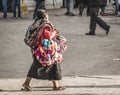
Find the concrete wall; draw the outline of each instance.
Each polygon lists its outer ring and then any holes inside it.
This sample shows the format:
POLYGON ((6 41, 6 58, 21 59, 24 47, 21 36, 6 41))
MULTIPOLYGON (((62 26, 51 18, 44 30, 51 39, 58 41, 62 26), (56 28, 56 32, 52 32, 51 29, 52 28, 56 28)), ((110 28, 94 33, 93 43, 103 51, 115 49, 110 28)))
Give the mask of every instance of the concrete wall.
POLYGON ((53 9, 60 8, 62 6, 63 0, 46 0, 45 5, 46 3, 46 8, 49 9, 53 9))
MULTIPOLYGON (((45 0, 45 3, 46 9, 51 9, 60 8, 62 6, 63 0, 45 0)), ((34 10, 35 2, 34 0, 23 0, 27 3, 29 10, 34 10)))

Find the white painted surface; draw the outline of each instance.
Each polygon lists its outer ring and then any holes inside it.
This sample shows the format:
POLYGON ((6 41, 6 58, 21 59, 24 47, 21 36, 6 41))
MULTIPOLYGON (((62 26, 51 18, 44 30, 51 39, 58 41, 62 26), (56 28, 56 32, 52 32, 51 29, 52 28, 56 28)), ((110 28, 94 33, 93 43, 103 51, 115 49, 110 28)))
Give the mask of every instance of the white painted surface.
MULTIPOLYGON (((45 3, 46 9, 50 9, 59 8, 62 6, 63 0, 45 0, 45 3)), ((34 10, 35 2, 34 0, 24 0, 24 2, 26 2, 28 6, 29 11, 30 10, 34 10)))

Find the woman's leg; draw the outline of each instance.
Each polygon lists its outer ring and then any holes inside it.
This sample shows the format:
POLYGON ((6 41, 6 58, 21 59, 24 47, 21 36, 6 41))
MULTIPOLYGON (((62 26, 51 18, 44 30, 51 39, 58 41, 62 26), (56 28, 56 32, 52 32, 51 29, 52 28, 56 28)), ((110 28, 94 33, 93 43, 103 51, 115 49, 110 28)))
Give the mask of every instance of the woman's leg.
POLYGON ((65 88, 66 87, 60 86, 59 85, 59 84, 57 80, 52 80, 54 88, 53 86, 53 90, 64 90, 65 88))
POLYGON ((59 87, 58 82, 57 80, 53 80, 52 83, 53 81, 53 85, 56 89, 57 88, 59 87))
POLYGON ((24 87, 26 91, 31 91, 32 89, 29 85, 32 78, 31 77, 27 77, 23 85, 23 87, 24 87))

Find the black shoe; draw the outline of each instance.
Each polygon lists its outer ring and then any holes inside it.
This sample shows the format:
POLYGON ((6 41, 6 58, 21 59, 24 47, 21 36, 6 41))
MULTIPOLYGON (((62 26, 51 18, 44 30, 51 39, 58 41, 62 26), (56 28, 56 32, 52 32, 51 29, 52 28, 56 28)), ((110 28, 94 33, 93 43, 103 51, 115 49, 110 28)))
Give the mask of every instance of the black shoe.
POLYGON ((110 26, 109 25, 106 31, 106 34, 107 36, 110 30, 110 26))
POLYGON ((95 35, 95 33, 85 33, 85 35, 95 35))
POLYGON ((79 15, 82 16, 82 13, 80 11, 79 15))
POLYGON ((66 15, 67 15, 71 14, 67 11, 65 14, 66 15))

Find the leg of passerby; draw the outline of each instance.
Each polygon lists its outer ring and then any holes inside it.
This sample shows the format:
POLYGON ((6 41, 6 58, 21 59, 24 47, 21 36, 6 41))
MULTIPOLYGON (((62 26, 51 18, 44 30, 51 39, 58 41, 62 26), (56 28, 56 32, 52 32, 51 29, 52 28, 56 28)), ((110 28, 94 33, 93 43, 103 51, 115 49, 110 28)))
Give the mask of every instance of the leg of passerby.
POLYGON ((33 15, 33 19, 37 18, 36 17, 37 9, 38 5, 37 7, 37 1, 36 4, 33 15))
POLYGON ((29 84, 30 84, 30 82, 32 78, 28 77, 27 77, 23 85, 24 89, 27 91, 31 91, 32 89, 29 84))
POLYGON ((95 35, 96 25, 96 20, 98 13, 98 9, 95 7, 91 7, 90 10, 90 27, 89 25, 90 30, 87 34, 86 32, 86 35, 95 35))
POLYGON ((103 20, 99 17, 98 16, 96 20, 98 24, 98 25, 105 30, 106 30, 106 36, 108 34, 110 29, 110 25, 109 25, 103 20))
POLYGON ((69 16, 74 16, 73 10, 74 8, 74 0, 70 0, 70 7, 69 8, 70 12, 69 16))
POLYGON ((85 6, 81 1, 79 4, 79 14, 81 17, 85 6))
POLYGON ((113 1, 116 3, 114 3, 115 5, 115 15, 119 14, 118 13, 118 0, 113 1))
POLYGON ((37 14, 37 10, 40 9, 42 9, 42 4, 40 0, 37 0, 36 3, 36 4, 33 15, 33 19, 35 19, 37 14))
POLYGON ((67 13, 66 11, 65 15, 74 16, 73 10, 74 6, 74 0, 67 0, 67 13))
POLYGON ((118 0, 116 0, 116 6, 117 14, 120 18, 120 1, 118 0))
POLYGON ((66 11, 65 15, 69 15, 69 0, 66 0, 66 5, 67 13, 66 11))
POLYGON ((41 9, 42 9, 46 10, 45 3, 45 1, 41 1, 41 9))
POLYGON ((90 24, 90 32, 85 34, 88 35, 95 35, 96 25, 96 23, 105 30, 106 30, 106 35, 109 33, 110 27, 111 26, 107 25, 108 24, 99 17, 98 18, 98 14, 99 8, 95 7, 92 8, 90 8, 91 15, 90 24))
POLYGON ((7 4, 8 0, 2 0, 2 4, 3 14, 3 18, 5 18, 6 20, 7 16, 7 4))
POLYGON ((13 0, 13 19, 16 19, 16 10, 17 4, 16 0, 13 0))
POLYGON ((64 90, 65 88, 66 87, 60 86, 59 85, 57 80, 53 80, 52 83, 53 81, 53 90, 64 90))
POLYGON ((107 16, 107 14, 105 12, 105 7, 107 6, 102 6, 101 9, 100 15, 103 16, 107 16))
POLYGON ((21 19, 21 11, 20 0, 17 1, 18 9, 18 18, 21 19))
POLYGON ((96 18, 93 16, 91 16, 90 19, 90 27, 89 25, 90 30, 88 34, 87 32, 86 35, 95 35, 96 25, 96 18))
POLYGON ((111 3, 111 0, 109 0, 109 3, 111 3))
POLYGON ((67 6, 67 0, 63 0, 63 8, 66 8, 67 6))
POLYGON ((79 1, 81 0, 74 0, 74 8, 78 8, 79 4, 79 1))
POLYGON ((118 10, 119 8, 118 13, 119 18, 120 16, 120 4, 119 6, 118 10))
POLYGON ((88 5, 87 7, 87 13, 86 11, 88 17, 89 15, 90 17, 90 9, 88 5))

